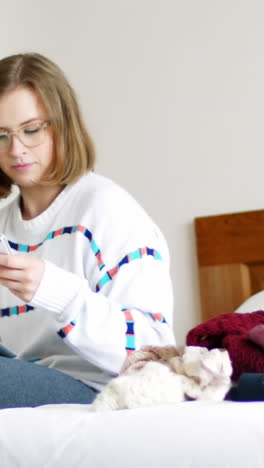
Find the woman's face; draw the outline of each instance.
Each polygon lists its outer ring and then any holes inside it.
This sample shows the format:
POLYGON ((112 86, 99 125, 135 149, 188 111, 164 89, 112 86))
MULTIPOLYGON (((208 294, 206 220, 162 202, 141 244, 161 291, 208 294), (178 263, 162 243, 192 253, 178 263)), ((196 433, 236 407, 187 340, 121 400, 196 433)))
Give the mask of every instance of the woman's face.
POLYGON ((50 126, 43 130, 38 130, 39 124, 47 122, 49 118, 44 107, 37 94, 29 88, 21 87, 15 90, 5 94, 0 99, 0 138, 5 139, 3 132, 8 131, 12 132, 22 128, 21 136, 22 142, 16 135, 12 135, 9 147, 0 144, 0 169, 15 183, 22 188, 36 187, 53 162, 55 157, 55 149, 54 140, 52 134, 52 127, 50 126), (37 136, 37 145, 33 139, 38 131, 41 133, 40 144, 37 136), (31 144, 32 140, 35 147, 28 147, 25 143, 31 144))

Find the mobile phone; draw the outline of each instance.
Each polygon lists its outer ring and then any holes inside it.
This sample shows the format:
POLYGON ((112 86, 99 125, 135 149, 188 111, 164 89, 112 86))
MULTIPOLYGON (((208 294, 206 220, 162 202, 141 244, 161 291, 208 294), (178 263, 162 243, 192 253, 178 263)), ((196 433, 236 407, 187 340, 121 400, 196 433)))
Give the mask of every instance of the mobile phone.
POLYGON ((0 253, 2 253, 6 254, 11 255, 13 254, 8 242, 8 241, 4 234, 0 233, 0 253))
POLYGON ((16 357, 16 354, 4 345, 1 342, 0 345, 0 356, 12 358, 16 357))

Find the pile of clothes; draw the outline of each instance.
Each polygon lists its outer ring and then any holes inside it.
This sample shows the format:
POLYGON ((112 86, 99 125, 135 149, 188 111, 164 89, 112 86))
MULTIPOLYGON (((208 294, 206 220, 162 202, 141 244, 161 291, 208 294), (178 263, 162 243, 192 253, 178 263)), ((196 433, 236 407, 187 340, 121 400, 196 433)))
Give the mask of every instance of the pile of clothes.
POLYGON ((235 313, 223 314, 207 321, 195 327, 187 334, 186 341, 187 346, 200 346, 205 347, 210 350, 218 348, 227 350, 231 360, 233 371, 231 376, 233 385, 227 396, 230 399, 242 401, 264 401, 264 311, 260 310, 249 313, 235 313))

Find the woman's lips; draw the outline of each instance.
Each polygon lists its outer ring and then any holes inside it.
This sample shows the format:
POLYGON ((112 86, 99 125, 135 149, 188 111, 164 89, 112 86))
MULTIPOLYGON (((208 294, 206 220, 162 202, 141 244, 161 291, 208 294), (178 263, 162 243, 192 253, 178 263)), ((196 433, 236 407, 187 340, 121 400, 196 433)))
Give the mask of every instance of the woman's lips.
POLYGON ((13 168, 14 169, 19 172, 25 172, 29 169, 35 164, 33 163, 24 163, 22 164, 18 164, 14 166, 12 166, 13 168))

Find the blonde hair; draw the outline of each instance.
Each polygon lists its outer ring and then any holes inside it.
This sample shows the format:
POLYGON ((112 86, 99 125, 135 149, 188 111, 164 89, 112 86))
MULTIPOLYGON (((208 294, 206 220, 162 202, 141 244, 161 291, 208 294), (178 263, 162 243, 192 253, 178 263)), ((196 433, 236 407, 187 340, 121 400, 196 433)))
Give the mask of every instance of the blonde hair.
MULTIPOLYGON (((20 87, 28 87, 37 93, 43 104, 52 123, 56 155, 55 162, 41 182, 44 185, 65 185, 73 183, 88 171, 94 169, 95 159, 95 152, 93 143, 85 126, 76 95, 61 69, 49 59, 37 53, 24 53, 10 56, 0 60, 0 98, 4 94, 12 91, 20 87)), ((0 170, 0 198, 8 196, 11 191, 13 181, 0 170)))

